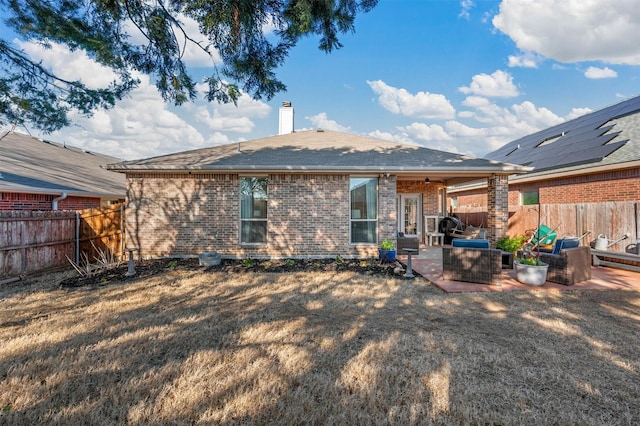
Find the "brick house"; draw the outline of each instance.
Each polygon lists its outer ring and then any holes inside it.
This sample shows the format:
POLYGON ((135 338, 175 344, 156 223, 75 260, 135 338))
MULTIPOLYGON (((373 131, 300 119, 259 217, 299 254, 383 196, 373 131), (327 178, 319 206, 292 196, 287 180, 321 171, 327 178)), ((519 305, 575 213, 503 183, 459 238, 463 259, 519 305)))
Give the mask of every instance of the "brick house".
MULTIPOLYGON (((509 177, 509 212, 515 211, 518 206, 539 204, 544 205, 617 202, 637 202, 640 198, 640 95, 616 104, 510 142, 499 149, 486 155, 486 159, 534 167, 532 171, 509 177)), ((448 188, 448 207, 453 213, 486 210, 488 203, 485 183, 477 182, 448 188)), ((613 235, 620 235, 629 229, 610 230, 613 235)))
POLYGON ((60 210, 78 210, 101 207, 115 201, 123 201, 126 193, 126 179, 120 174, 111 172, 101 167, 119 159, 40 139, 12 131, 0 134, 0 210, 37 210, 41 211, 60 210))
POLYGON ((214 250, 227 257, 369 257, 377 254, 378 242, 385 238, 395 238, 397 231, 423 239, 424 215, 443 215, 445 211, 446 186, 485 178, 489 183, 490 198, 497 201, 491 212, 490 237, 494 239, 502 235, 506 226, 506 188, 508 175, 523 172, 526 168, 429 149, 416 145, 404 145, 351 134, 320 130, 293 132, 293 110, 288 104, 280 110, 282 135, 151 158, 108 165, 108 169, 127 174, 127 228, 129 244, 140 247, 142 256, 192 256, 202 252, 214 250))

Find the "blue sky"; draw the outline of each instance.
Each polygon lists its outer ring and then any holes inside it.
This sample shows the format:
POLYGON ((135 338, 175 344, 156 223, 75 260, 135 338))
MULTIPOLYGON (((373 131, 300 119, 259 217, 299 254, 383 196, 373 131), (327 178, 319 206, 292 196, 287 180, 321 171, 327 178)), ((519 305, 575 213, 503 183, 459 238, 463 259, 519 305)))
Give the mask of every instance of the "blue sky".
MULTIPOLYGON (((453 152, 481 156, 514 139, 640 94, 640 11, 635 0, 598 0, 560 3, 555 0, 452 1, 442 0, 381 0, 372 12, 357 16, 355 33, 342 36, 343 48, 327 55, 317 49, 317 39, 304 39, 291 53, 278 75, 289 89, 268 102, 242 97, 237 107, 199 102, 177 108, 163 103, 149 79, 112 110, 99 112, 91 119, 77 117, 76 125, 43 137, 126 159, 132 159, 275 135, 278 129, 278 109, 283 101, 293 102, 296 130, 322 128, 359 134, 453 152)), ((67 52, 61 47, 44 52, 29 43, 19 42, 21 47, 57 71, 97 85, 108 81, 110 74, 80 54, 67 52)), ((212 63, 194 53, 188 63, 197 75, 212 63)))

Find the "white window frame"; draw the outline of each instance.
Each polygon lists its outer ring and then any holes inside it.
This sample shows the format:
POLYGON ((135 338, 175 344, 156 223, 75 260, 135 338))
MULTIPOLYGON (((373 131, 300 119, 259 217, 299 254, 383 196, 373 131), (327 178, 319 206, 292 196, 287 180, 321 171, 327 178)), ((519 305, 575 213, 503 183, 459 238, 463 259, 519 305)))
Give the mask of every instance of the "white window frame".
POLYGON ((268 243, 268 216, 269 186, 268 177, 263 175, 258 176, 240 176, 239 195, 240 206, 239 211, 239 233, 238 237, 240 245, 264 245, 268 243), (266 192, 266 218, 255 218, 251 217, 247 218, 242 217, 242 179, 264 179, 266 184, 265 186, 266 192), (265 222, 265 237, 264 241, 258 241, 254 242, 250 241, 243 241, 243 222, 265 222))
POLYGON ((351 245, 377 245, 379 237, 378 227, 379 209, 379 192, 380 186, 378 177, 372 176, 350 176, 349 181, 349 188, 348 186, 349 194, 349 240, 351 245), (354 218, 354 213, 352 210, 352 192, 351 187, 353 179, 375 180, 376 184, 376 204, 375 219, 365 218, 367 219, 354 218), (352 225, 355 222, 375 222, 375 241, 369 242, 353 242, 352 225))

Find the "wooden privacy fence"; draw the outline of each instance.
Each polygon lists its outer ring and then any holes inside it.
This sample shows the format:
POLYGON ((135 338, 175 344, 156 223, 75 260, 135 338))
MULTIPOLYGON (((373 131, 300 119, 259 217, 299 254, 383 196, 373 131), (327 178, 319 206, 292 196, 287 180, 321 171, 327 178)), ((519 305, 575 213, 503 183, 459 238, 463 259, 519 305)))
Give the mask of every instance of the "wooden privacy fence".
MULTIPOLYGON (((636 244, 638 237, 638 206, 640 202, 635 201, 615 202, 592 203, 536 205, 528 206, 519 206, 514 211, 511 207, 509 213, 508 236, 522 235, 538 226, 538 214, 536 210, 540 209, 541 223, 556 231, 558 238, 565 236, 581 236, 587 231, 592 231, 583 241, 588 244, 600 235, 607 236, 610 242, 617 240, 627 233, 631 236, 627 239, 623 240, 611 246, 610 251, 624 251, 627 245, 636 244)), ((453 211, 466 225, 480 226, 487 227, 487 212, 468 208, 461 208, 453 211)))
POLYGON ((70 266, 68 258, 80 262, 84 252, 92 262, 97 254, 95 247, 119 260, 124 247, 124 206, 119 204, 103 209, 90 209, 77 212, 63 211, 48 211, 44 212, 28 211, 0 211, 0 282, 25 274, 70 266))

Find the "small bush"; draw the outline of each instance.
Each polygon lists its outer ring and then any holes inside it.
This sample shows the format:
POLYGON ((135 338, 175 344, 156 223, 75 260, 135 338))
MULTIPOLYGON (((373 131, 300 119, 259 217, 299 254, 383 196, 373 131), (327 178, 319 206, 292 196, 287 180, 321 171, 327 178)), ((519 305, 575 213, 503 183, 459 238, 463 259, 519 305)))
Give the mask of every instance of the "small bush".
POLYGON ((503 251, 512 253, 515 252, 521 248, 526 240, 526 236, 519 235, 518 236, 512 237, 506 236, 500 239, 496 244, 496 248, 500 249, 503 251))

